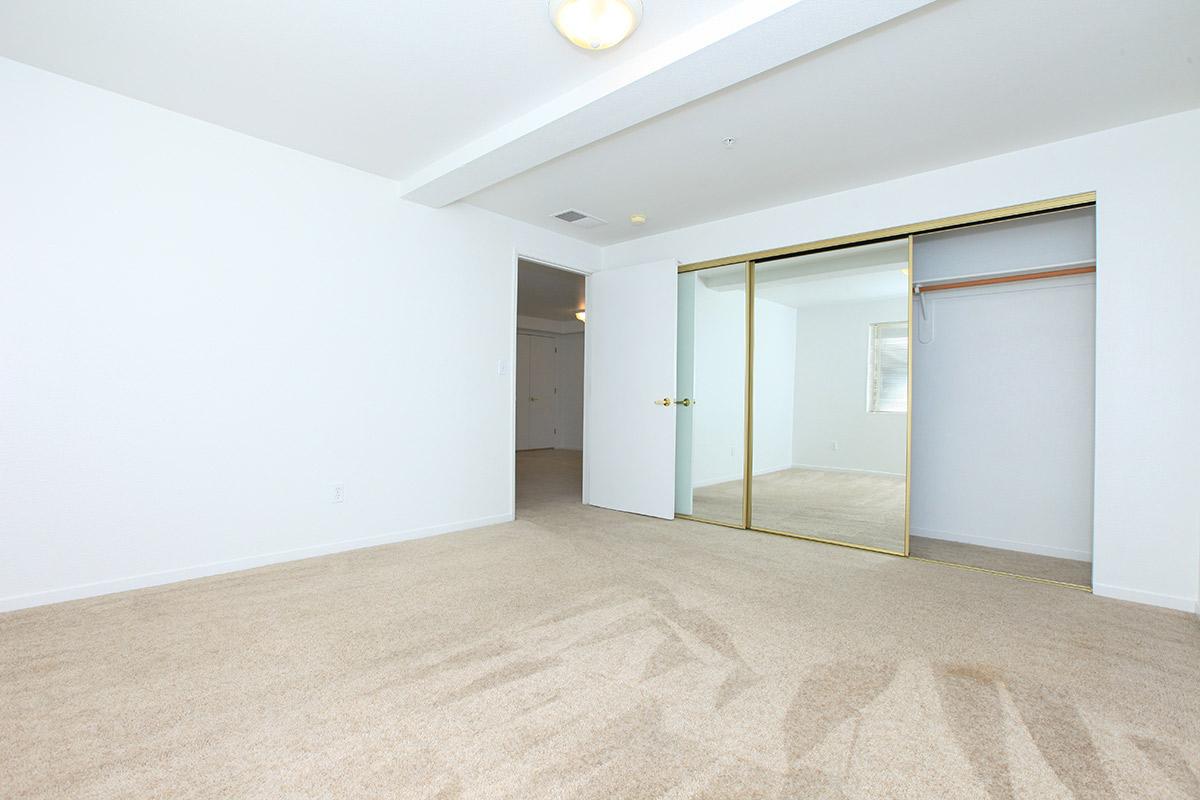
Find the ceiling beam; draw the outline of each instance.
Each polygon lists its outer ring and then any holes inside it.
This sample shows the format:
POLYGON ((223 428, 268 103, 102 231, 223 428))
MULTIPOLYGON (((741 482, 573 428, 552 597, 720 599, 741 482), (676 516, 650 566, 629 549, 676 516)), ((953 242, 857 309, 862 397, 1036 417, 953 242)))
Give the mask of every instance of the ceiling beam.
POLYGON ((400 181, 400 192, 406 199, 434 207, 445 206, 555 158, 926 5, 934 0, 747 0, 467 144, 400 181))

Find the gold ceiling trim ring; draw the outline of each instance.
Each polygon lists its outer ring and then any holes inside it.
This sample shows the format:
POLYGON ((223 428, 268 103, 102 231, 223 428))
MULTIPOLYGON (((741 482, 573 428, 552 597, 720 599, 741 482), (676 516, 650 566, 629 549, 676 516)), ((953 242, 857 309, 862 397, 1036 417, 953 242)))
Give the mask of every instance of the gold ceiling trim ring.
POLYGON ((682 273, 751 261, 759 261, 841 248, 849 246, 902 238, 913 235, 1015 218, 1046 212, 1093 205, 1096 201, 1096 193, 1091 191, 1076 194, 909 224, 743 254, 680 265, 677 272, 682 273))

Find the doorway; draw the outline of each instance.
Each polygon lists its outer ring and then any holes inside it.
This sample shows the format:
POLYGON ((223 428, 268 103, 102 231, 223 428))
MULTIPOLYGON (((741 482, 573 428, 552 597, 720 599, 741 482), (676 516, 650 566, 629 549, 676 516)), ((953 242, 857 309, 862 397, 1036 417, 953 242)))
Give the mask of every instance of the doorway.
POLYGON ((548 505, 582 503, 582 474, 586 284, 585 275, 530 259, 517 258, 517 308, 515 362, 515 501, 517 516, 526 516, 548 505))

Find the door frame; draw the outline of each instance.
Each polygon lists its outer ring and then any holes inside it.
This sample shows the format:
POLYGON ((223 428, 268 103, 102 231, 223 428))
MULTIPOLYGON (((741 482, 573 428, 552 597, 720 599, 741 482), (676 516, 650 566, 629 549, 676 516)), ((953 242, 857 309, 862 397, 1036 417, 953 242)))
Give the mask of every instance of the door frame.
MULTIPOLYGON (((524 260, 567 272, 583 276, 585 280, 585 306, 590 293, 590 277, 594 270, 563 264, 553 259, 544 257, 531 252, 514 249, 511 264, 511 289, 509 323, 508 386, 509 423, 510 483, 510 515, 515 519, 516 501, 516 418, 517 414, 516 395, 516 363, 518 335, 519 261, 524 260)), ((589 338, 584 331, 584 409, 582 439, 582 451, 586 454, 588 439, 587 407, 590 397, 590 378, 588 348, 589 338)), ((588 504, 588 478, 587 461, 584 457, 581 493, 581 503, 588 504)))

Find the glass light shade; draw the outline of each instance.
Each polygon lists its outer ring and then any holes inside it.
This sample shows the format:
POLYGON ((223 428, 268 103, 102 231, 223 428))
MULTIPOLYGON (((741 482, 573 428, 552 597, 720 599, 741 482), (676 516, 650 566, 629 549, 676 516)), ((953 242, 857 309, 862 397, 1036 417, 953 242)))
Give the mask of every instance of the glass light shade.
POLYGON ((578 321, 582 322, 586 322, 586 314, 585 310, 580 310, 575 313, 575 317, 578 321))
POLYGON ((590 50, 600 50, 614 46, 625 40, 636 28, 640 22, 643 9, 642 0, 550 0, 550 14, 554 25, 563 36, 579 47, 590 50))

